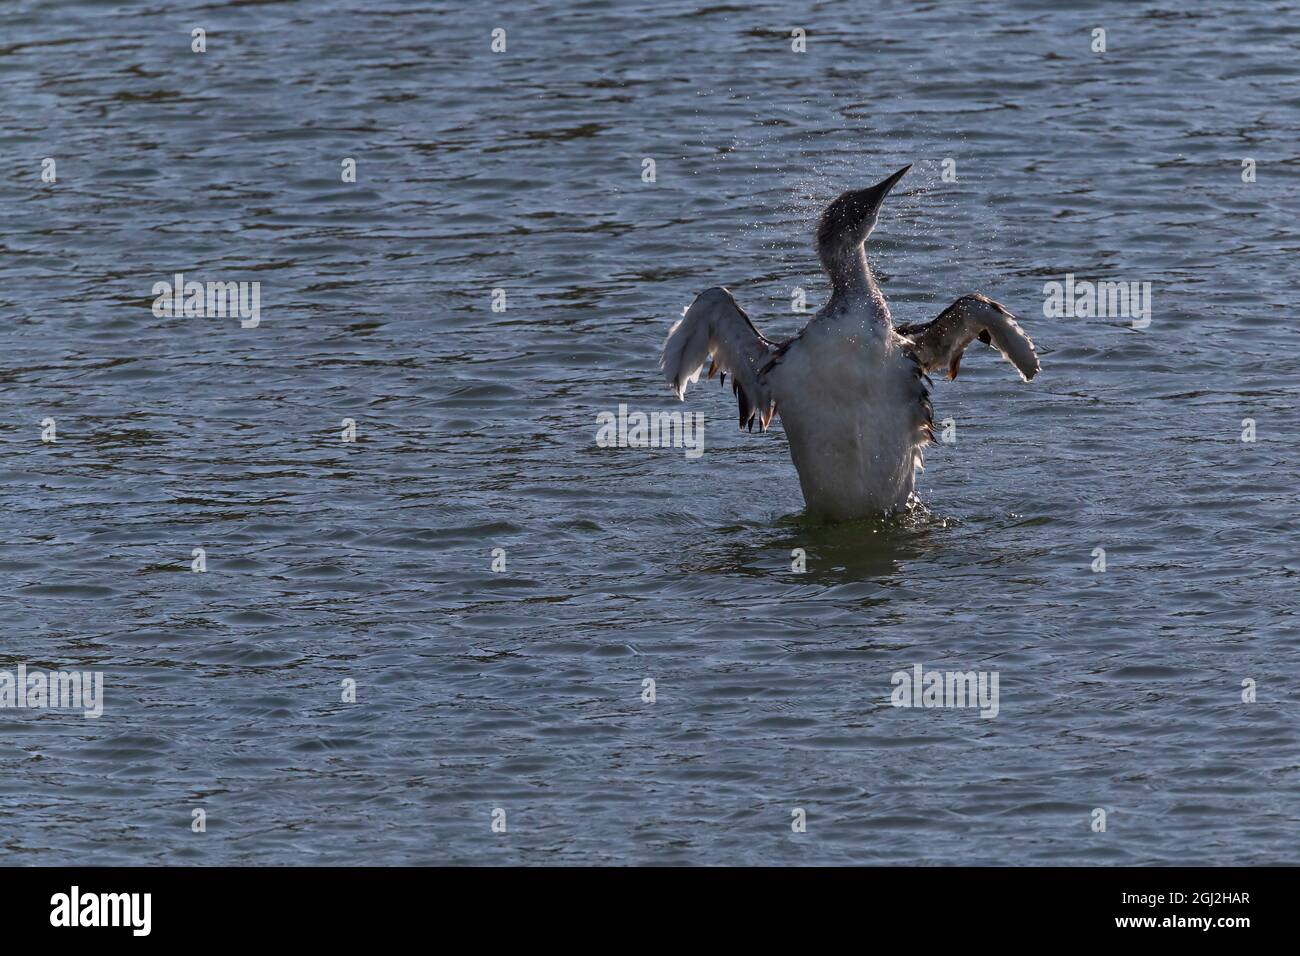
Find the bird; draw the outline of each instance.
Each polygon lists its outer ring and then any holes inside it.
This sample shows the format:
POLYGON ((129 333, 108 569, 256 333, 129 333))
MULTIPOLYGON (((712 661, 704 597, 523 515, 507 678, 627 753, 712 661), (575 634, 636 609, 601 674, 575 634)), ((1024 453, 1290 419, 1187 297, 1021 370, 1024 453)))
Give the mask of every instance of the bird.
POLYGON ((760 332, 726 287, 712 287, 699 294, 671 327, 661 350, 659 368, 680 401, 708 364, 707 378, 731 376, 741 429, 767 431, 774 418, 781 418, 809 517, 834 522, 900 514, 917 506, 916 479, 924 464, 924 449, 934 438, 930 372, 944 371, 955 380, 966 348, 976 339, 997 349, 1027 383, 1041 370, 1035 345, 1006 307, 979 293, 961 296, 930 322, 896 325, 867 259, 866 242, 877 223, 884 199, 912 166, 908 164, 872 187, 844 192, 825 208, 816 225, 815 248, 832 290, 829 299, 794 337, 778 342, 760 332))

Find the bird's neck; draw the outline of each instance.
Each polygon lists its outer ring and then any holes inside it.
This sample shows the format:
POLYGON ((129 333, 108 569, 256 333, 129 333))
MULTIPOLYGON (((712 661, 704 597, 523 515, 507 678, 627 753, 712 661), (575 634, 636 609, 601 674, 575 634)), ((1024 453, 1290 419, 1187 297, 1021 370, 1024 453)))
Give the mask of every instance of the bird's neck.
POLYGON ((849 248, 843 248, 822 256, 823 265, 832 285, 832 293, 829 305, 833 311, 859 311, 864 309, 880 321, 890 324, 890 315, 887 304, 868 263, 863 243, 849 248))

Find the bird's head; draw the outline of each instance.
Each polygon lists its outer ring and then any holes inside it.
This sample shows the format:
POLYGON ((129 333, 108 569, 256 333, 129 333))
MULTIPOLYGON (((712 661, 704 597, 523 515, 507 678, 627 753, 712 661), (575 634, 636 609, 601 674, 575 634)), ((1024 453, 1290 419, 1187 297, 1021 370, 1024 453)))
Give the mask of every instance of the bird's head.
POLYGON ((816 243, 819 254, 823 260, 836 259, 844 253, 856 250, 870 234, 876 224, 881 206, 885 197, 910 168, 909 164, 875 185, 864 189, 846 191, 833 201, 823 213, 818 223, 816 243))

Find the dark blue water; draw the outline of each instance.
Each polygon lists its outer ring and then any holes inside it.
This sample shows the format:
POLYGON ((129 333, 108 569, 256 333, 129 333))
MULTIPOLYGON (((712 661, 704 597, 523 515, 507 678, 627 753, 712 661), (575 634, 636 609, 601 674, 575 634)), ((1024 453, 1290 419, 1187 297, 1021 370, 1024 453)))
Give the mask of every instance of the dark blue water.
POLYGON ((0 861, 7 863, 982 863, 1295 863, 1300 794, 1297 674, 1297 253, 1300 9, 1290 4, 843 4, 517 3, 101 4, 17 1, 0 12, 0 448, 4 486, 1 667, 102 672, 103 717, 50 709, 0 709, 0 861), (726 283, 769 335, 793 334, 792 288, 816 308, 829 292, 809 246, 812 218, 841 189, 862 187, 915 162, 872 239, 881 280, 899 322, 927 320, 960 294, 981 290, 1015 310, 1040 347, 1044 372, 1029 386, 978 344, 933 400, 958 439, 931 447, 920 490, 927 509, 904 520, 825 527, 807 522, 783 432, 739 434, 729 392, 699 387, 684 408, 706 414, 706 451, 596 447, 599 412, 681 409, 654 369, 666 328, 699 289, 726 283), (999 674, 1000 712, 890 707, 891 674, 914 666, 999 674), (1066 275, 1152 283, 1152 320, 1043 316, 1043 285, 1066 275), (261 320, 153 315, 153 286, 179 272, 199 281, 260 281, 261 320), (793 28, 807 30, 807 53, 791 52, 793 28), (206 29, 207 52, 191 52, 192 28, 206 29))

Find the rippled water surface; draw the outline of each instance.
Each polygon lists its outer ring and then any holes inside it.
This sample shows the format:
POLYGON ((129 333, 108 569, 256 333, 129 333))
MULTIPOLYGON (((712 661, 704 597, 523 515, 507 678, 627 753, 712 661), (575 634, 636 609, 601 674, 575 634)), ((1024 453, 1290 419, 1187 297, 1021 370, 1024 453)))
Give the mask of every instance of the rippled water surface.
POLYGON ((1 666, 103 672, 105 715, 0 709, 0 860, 6 863, 1090 863, 1295 863, 1300 800, 1296 511, 1300 9, 1290 4, 847 4, 427 4, 407 3, 18 3, 0 12, 0 338, 0 441, 4 486, 1 666), (701 385, 686 400, 707 418, 705 452, 596 447, 600 411, 680 409, 654 367, 667 326, 699 289, 726 283, 769 335, 793 334, 792 289, 826 299, 808 234, 817 210, 840 190, 872 183, 913 161, 873 240, 875 262, 898 321, 927 320, 960 294, 980 290, 1010 306, 1039 344, 1044 370, 1030 386, 977 343, 956 382, 935 382, 936 419, 952 419, 957 442, 932 446, 920 489, 928 510, 901 521, 821 527, 807 521, 780 422, 766 435, 738 433, 730 393, 701 385), (914 667, 998 672, 1000 713, 890 707, 891 674, 914 667), (1153 319, 1043 317, 1043 284, 1066 275, 1152 283, 1153 319), (154 317, 152 286, 179 272, 202 281, 260 281, 261 320, 154 317), (191 52, 192 28, 207 30, 207 52, 191 52), (807 30, 807 53, 791 52, 793 28, 807 30))

